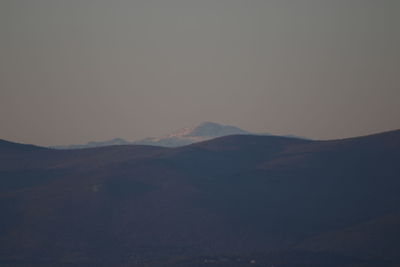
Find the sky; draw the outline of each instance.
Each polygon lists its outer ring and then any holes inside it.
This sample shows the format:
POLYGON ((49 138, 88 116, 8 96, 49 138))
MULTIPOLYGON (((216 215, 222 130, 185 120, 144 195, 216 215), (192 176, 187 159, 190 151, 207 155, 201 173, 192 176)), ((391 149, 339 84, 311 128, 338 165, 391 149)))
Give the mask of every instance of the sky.
POLYGON ((47 146, 82 143, 119 137, 129 140, 161 135, 206 121, 234 125, 253 132, 297 135, 315 139, 331 139, 357 136, 400 128, 400 0, 144 0, 0 0, 0 139, 47 146))

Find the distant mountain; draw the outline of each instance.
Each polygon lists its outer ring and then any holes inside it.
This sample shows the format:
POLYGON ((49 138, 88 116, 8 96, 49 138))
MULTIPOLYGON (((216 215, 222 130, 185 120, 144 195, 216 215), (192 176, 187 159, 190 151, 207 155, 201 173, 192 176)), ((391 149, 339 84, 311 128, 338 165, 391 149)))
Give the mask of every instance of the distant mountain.
POLYGON ((64 146, 53 146, 50 148, 59 149, 77 149, 90 148, 101 147, 117 145, 124 145, 131 144, 131 143, 121 138, 116 138, 106 141, 91 141, 85 144, 81 144, 64 146))
MULTIPOLYGON (((267 136, 271 134, 265 133, 260 134, 252 133, 234 126, 220 124, 212 122, 204 122, 192 128, 183 128, 175 132, 159 137, 150 137, 135 141, 130 142, 121 138, 117 138, 106 141, 100 141, 96 142, 92 141, 84 144, 61 146, 53 146, 49 148, 66 150, 71 149, 79 149, 101 147, 117 145, 126 145, 130 144, 139 145, 148 145, 166 147, 176 147, 183 146, 212 139, 214 138, 232 135, 260 135, 267 136)), ((306 138, 300 137, 293 135, 285 135, 285 137, 297 138, 306 140, 306 138)))
MULTIPOLYGON (((314 141, 277 136, 231 135, 176 148, 139 145, 124 145, 74 150, 57 150, 0 141, 0 266, 74 266, 140 266, 154 267, 221 266, 285 266, 328 266, 332 267, 355 266, 372 267, 385 266, 400 266, 400 159, 400 130, 362 137, 327 141, 314 141)), ((180 135, 190 136, 191 130, 180 135)))
POLYGON ((151 145, 169 147, 175 147, 182 146, 215 138, 224 136, 233 135, 251 134, 251 133, 237 127, 228 125, 222 125, 217 123, 211 122, 204 122, 197 126, 192 128, 185 128, 162 137, 156 138, 147 138, 139 141, 133 142, 134 144, 151 145))
POLYGON ((89 142, 85 144, 62 146, 56 146, 50 147, 56 149, 78 149, 100 147, 116 145, 124 145, 128 144, 147 145, 170 147, 175 147, 187 145, 194 143, 228 135, 247 134, 252 134, 235 126, 223 125, 211 122, 205 122, 193 128, 184 128, 170 134, 158 138, 154 137, 146 138, 141 140, 130 142, 120 138, 116 138, 111 140, 99 142, 89 142))

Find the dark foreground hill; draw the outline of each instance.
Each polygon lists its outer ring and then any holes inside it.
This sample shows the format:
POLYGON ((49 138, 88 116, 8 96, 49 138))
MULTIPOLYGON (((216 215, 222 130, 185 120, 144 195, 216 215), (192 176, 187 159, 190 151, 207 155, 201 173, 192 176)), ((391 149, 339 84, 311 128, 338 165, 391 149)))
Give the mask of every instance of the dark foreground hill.
POLYGON ((149 146, 114 146, 101 148, 61 151, 0 141, 0 266, 400 266, 400 130, 370 136, 332 141, 311 141, 281 137, 244 135, 224 137, 179 148, 165 148, 149 146))

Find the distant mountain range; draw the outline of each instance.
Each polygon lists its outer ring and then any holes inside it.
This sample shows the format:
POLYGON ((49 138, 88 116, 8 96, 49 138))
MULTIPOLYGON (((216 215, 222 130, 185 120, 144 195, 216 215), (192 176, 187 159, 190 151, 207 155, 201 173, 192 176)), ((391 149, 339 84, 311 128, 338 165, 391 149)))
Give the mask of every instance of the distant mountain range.
MULTIPOLYGON (((172 148, 142 145, 121 145, 74 150, 59 150, 20 144, 0 140, 0 266, 43 266, 103 267, 108 266, 170 267, 207 266, 243 267, 272 266, 289 267, 330 266, 394 267, 400 264, 400 130, 367 136, 329 141, 315 141, 276 136, 230 135, 185 146, 172 148)), ((193 136, 215 134, 206 127, 193 136)), ((189 136, 193 131, 188 129, 177 136, 189 136)))
MULTIPOLYGON (((53 146, 50 148, 59 149, 78 149, 100 147, 119 145, 125 145, 129 144, 158 146, 167 147, 176 147, 183 146, 220 137, 232 135, 246 135, 250 134, 255 135, 262 135, 267 136, 271 134, 267 133, 260 134, 252 133, 234 126, 228 125, 224 125, 213 122, 204 122, 192 128, 183 128, 179 130, 161 137, 150 137, 135 141, 128 141, 121 138, 117 138, 106 141, 99 141, 97 142, 91 141, 85 144, 81 144, 64 146, 53 146)), ((307 139, 293 135, 285 135, 285 137, 290 137, 303 139, 307 139)))
POLYGON ((62 149, 76 149, 108 146, 113 145, 124 145, 129 144, 148 145, 168 147, 175 147, 187 145, 194 143, 228 135, 251 134, 250 132, 244 130, 234 126, 224 125, 212 122, 205 122, 193 128, 184 128, 170 134, 160 137, 151 137, 136 141, 130 142, 120 138, 116 138, 111 140, 99 142, 89 142, 85 144, 64 146, 56 146, 51 148, 62 149))

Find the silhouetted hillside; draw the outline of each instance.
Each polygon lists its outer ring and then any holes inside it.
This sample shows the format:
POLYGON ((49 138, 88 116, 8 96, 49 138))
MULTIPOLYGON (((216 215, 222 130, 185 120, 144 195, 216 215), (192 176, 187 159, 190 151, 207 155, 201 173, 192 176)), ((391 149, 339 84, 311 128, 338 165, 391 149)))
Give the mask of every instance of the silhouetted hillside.
POLYGON ((89 149, 62 151, 0 141, 0 210, 2 217, 0 224, 0 266, 272 266, 398 266, 400 259, 396 253, 400 248, 398 244, 400 204, 400 130, 370 136, 330 141, 311 141, 284 137, 243 135, 223 137, 178 148, 126 145, 89 149))

